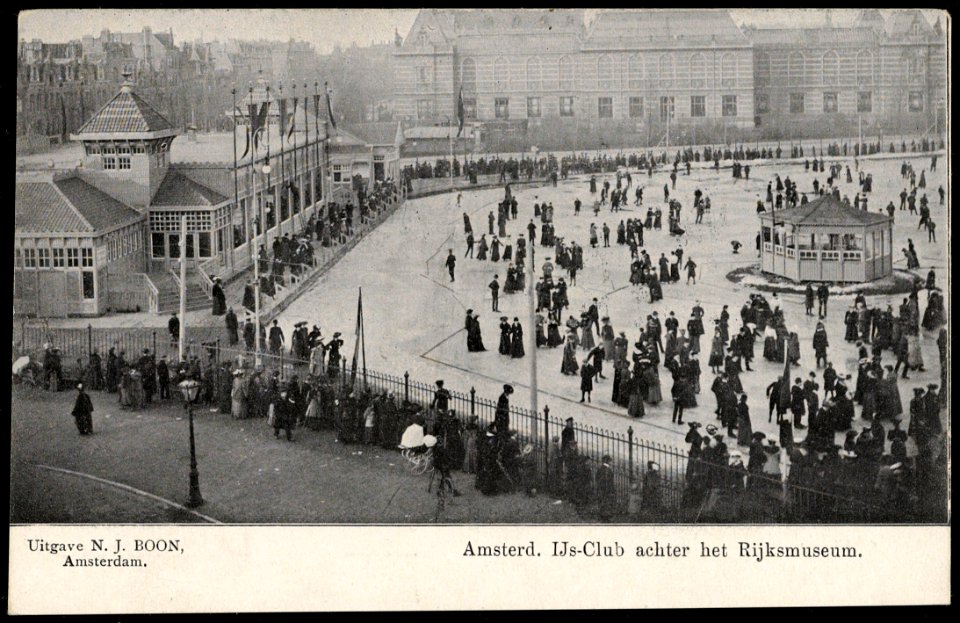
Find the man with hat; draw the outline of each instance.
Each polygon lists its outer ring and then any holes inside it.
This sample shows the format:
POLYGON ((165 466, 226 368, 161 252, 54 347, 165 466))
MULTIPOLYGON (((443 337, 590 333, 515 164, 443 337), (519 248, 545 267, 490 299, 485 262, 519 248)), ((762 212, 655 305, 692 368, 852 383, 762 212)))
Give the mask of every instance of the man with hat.
POLYGON ((604 521, 609 521, 614 515, 616 511, 616 491, 614 481, 614 473, 611 465, 612 461, 611 456, 604 454, 601 459, 601 464, 597 469, 595 477, 595 481, 599 516, 604 521))
POLYGON ((153 356, 150 353, 149 349, 145 348, 141 357, 138 362, 137 367, 142 375, 142 379, 145 401, 147 403, 152 403, 152 398, 157 390, 157 382, 156 367, 153 356))
POLYGON ((456 258, 454 254, 452 249, 448 249, 448 256, 446 259, 445 264, 448 270, 450 277, 450 281, 453 282, 455 281, 455 272, 456 258))
POLYGON ((512 386, 508 384, 503 384, 503 391, 499 397, 496 408, 495 413, 494 423, 498 439, 502 441, 506 439, 509 431, 510 413, 510 409, 509 396, 513 394, 514 390, 512 386))
POLYGON ((279 395, 274 402, 274 423, 273 423, 275 438, 279 438, 280 430, 285 428, 285 432, 287 441, 293 441, 292 430, 297 417, 297 410, 294 398, 290 396, 287 384, 280 384, 279 395))
POLYGON ((343 340, 340 339, 341 333, 336 331, 327 346, 328 356, 327 354, 328 370, 328 376, 335 379, 339 372, 341 363, 340 358, 340 349, 343 344, 343 340))
POLYGON ((94 409, 89 395, 85 393, 83 383, 77 385, 78 394, 72 412, 74 418, 80 435, 85 436, 92 434, 92 413, 94 409))
POLYGON ((492 311, 496 312, 499 311, 498 306, 499 295, 500 285, 498 279, 498 275, 495 275, 493 279, 488 286, 491 292, 492 298, 492 311))
POLYGON ((282 329, 278 326, 278 322, 275 318, 269 332, 269 347, 271 355, 279 356, 282 351, 284 343, 284 337, 282 329))
POLYGON ((239 327, 238 319, 232 307, 230 307, 225 314, 225 323, 228 339, 229 346, 234 346, 238 344, 239 340, 239 335, 238 331, 239 327))

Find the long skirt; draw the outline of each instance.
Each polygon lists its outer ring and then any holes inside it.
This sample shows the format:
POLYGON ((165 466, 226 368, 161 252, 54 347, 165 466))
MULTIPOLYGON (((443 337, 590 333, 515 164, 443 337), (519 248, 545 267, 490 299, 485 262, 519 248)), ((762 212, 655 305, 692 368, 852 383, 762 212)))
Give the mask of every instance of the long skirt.
POLYGON ((737 419, 737 441, 738 445, 749 447, 752 440, 752 424, 749 415, 740 412, 737 419))
POLYGON ((658 376, 654 376, 648 379, 647 401, 652 405, 657 405, 663 400, 659 378, 658 376))
POLYGON ((777 357, 777 341, 775 337, 768 337, 764 339, 763 357, 769 361, 776 361, 777 357))
POLYGON ((558 325, 554 324, 549 324, 547 332, 547 345, 552 348, 559 346, 564 342, 560 334, 558 325))
POLYGON ((582 336, 581 347, 586 351, 592 351, 596 346, 593 335, 592 325, 588 325, 582 332, 582 336))
POLYGON ((635 391, 630 394, 627 411, 629 416, 634 417, 643 417, 645 413, 643 401, 638 391, 635 391))
POLYGON ((604 357, 604 361, 614 361, 614 340, 610 339, 611 340, 603 339, 604 357))
POLYGON ((919 336, 913 335, 907 335, 908 355, 908 364, 912 367, 923 367, 923 362, 919 336))

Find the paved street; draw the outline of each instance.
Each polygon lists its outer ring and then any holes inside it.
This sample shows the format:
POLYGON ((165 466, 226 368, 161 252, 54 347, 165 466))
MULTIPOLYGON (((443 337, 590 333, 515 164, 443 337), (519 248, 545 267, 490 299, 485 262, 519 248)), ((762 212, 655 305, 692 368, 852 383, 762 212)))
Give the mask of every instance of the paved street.
MULTIPOLYGON (((94 406, 94 436, 79 437, 70 413, 76 391, 55 394, 17 386, 12 397, 11 521, 15 523, 46 522, 177 523, 215 521, 230 523, 433 523, 436 512, 436 496, 426 492, 429 475, 413 475, 401 455, 372 446, 344 446, 335 442, 333 433, 297 429, 294 443, 275 439, 263 419, 238 420, 200 408, 194 413, 201 489, 206 504, 196 510, 208 519, 174 506, 187 500, 189 468, 188 422, 177 400, 136 412, 120 408, 115 394, 91 393, 94 406), (143 492, 139 494, 91 478, 112 482, 143 492)), ((464 495, 448 501, 441 521, 453 523, 572 523, 581 521, 572 507, 545 496, 505 495, 484 498, 473 487, 473 477, 455 471, 453 480, 464 495)))

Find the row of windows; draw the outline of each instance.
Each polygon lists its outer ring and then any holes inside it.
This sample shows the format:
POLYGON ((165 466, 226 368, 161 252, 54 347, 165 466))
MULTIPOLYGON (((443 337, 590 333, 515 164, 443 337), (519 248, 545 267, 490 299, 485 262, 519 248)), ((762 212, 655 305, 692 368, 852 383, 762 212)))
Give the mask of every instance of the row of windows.
MULTIPOLYGON (((786 70, 786 83, 791 86, 817 82, 806 72, 819 72, 820 84, 827 85, 838 85, 840 80, 840 57, 836 51, 828 51, 818 58, 808 59, 801 51, 793 51, 787 56, 786 63, 779 65, 786 70), (811 80, 804 80, 807 76, 811 80)), ((871 84, 874 80, 874 53, 868 50, 862 50, 857 53, 855 60, 855 72, 857 84, 871 84)), ((755 78, 757 86, 765 86, 771 84, 772 65, 769 53, 760 51, 755 53, 754 60, 755 78)))
MULTIPOLYGON (((177 260, 180 256, 180 233, 151 233, 152 257, 156 259, 170 258, 177 260)), ((200 232, 187 234, 184 252, 187 259, 192 259, 196 257, 203 258, 212 257, 211 232, 200 232)))
POLYGON ((36 269, 93 267, 93 248, 48 248, 40 247, 38 248, 15 248, 15 268, 21 268, 36 269))
POLYGON ((109 236, 107 241, 108 253, 108 261, 112 261, 131 254, 143 248, 143 232, 138 228, 132 231, 114 233, 109 236))
MULTIPOLYGON (((789 93, 789 113, 794 114, 802 114, 806 112, 806 104, 809 98, 806 93, 789 93)), ((835 92, 824 92, 822 96, 822 113, 837 113, 839 93, 835 92)), ((872 91, 859 91, 857 95, 857 113, 872 113, 872 91)), ((924 112, 924 94, 920 91, 910 91, 908 97, 908 108, 911 113, 924 112)), ((769 94, 759 92, 755 97, 755 108, 757 114, 765 114, 770 112, 769 94)))
MULTIPOLYGON (((723 95, 721 101, 721 115, 725 117, 735 117, 738 113, 738 99, 736 95, 723 95)), ((628 98, 628 112, 630 118, 641 118, 647 115, 643 97, 634 96, 628 98)), ((706 117, 706 96, 702 95, 690 96, 690 117, 706 117)), ((510 98, 497 96, 494 100, 494 116, 498 119, 510 119, 510 98)), ((597 98, 597 117, 602 118, 613 118, 613 97, 606 96, 597 98)), ((542 97, 526 97, 526 117, 537 118, 542 116, 542 97)), ((559 96, 559 114, 563 117, 575 117, 574 96, 559 96)), ((661 121, 674 116, 674 96, 663 96, 659 98, 661 121)), ((427 120, 432 112, 432 101, 422 99, 418 104, 418 116, 427 120)), ((464 115, 469 118, 476 118, 476 98, 464 98, 464 115)), ((334 169, 336 175, 336 165, 334 169)))
MULTIPOLYGON (((649 60, 636 54, 620 60, 620 66, 625 69, 624 83, 629 88, 642 88, 648 79, 662 87, 674 86, 679 73, 687 72, 690 86, 696 88, 705 86, 708 64, 706 56, 696 52, 684 61, 678 61, 673 53, 666 53, 649 60)), ((544 61, 537 57, 529 58, 523 66, 524 75, 517 71, 511 76, 511 63, 504 57, 499 57, 493 61, 493 80, 498 91, 510 86, 512 80, 515 87, 525 83, 528 90, 541 90, 544 85, 544 61)), ((622 79, 617 69, 617 59, 610 55, 601 55, 596 61, 590 63, 588 75, 595 76, 599 88, 615 88, 622 79)), ((725 53, 719 59, 719 76, 721 87, 737 87, 739 66, 737 57, 732 53, 725 53)), ((576 64, 570 56, 562 56, 556 62, 556 73, 560 89, 573 88, 576 75, 576 64)), ((470 58, 462 60, 460 74, 464 92, 471 93, 477 92, 477 60, 470 58)), ((422 87, 430 85, 433 74, 429 65, 421 65, 418 69, 418 84, 422 87)))

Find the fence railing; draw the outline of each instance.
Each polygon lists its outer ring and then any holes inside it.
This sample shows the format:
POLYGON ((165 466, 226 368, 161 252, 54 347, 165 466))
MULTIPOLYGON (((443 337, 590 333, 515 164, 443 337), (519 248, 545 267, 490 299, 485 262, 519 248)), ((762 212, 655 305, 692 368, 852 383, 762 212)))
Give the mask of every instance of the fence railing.
MULTIPOLYGON (((688 456, 684 450, 637 437, 631 426, 625 434, 575 422, 572 427, 580 456, 584 458, 592 475, 607 456, 614 474, 615 506, 624 514, 640 509, 632 515, 653 521, 768 522, 855 522, 906 521, 914 518, 908 504, 899 499, 891 506, 889 493, 875 492, 876 469, 864 463, 864 470, 852 473, 823 471, 799 464, 783 479, 777 469, 772 473, 747 473, 745 468, 688 456)), ((329 361, 323 370, 312 369, 309 361, 286 354, 260 354, 261 368, 268 374, 278 370, 282 381, 297 375, 301 380, 313 376, 336 379, 336 387, 342 396, 363 389, 374 395, 392 392, 403 405, 419 405, 428 431, 438 416, 430 407, 436 386, 411 379, 408 372, 399 377, 370 369, 353 371, 343 357, 331 373, 329 361)), ((548 405, 538 414, 511 405, 509 424, 522 443, 532 445, 532 457, 540 483, 548 487, 563 478, 565 460, 558 442, 565 424, 562 418, 552 415, 548 405)), ((472 415, 477 417, 482 428, 494 421, 497 402, 478 395, 473 387, 468 392, 450 391, 449 409, 465 424, 472 415)), ((219 362, 229 361, 244 367, 254 367, 256 354, 242 349, 222 347, 218 351, 219 362)), ((767 461, 781 461, 778 453, 767 461)))
POLYGON ((159 313, 159 292, 146 273, 137 273, 144 289, 147 293, 148 308, 147 311, 154 313, 159 313))

